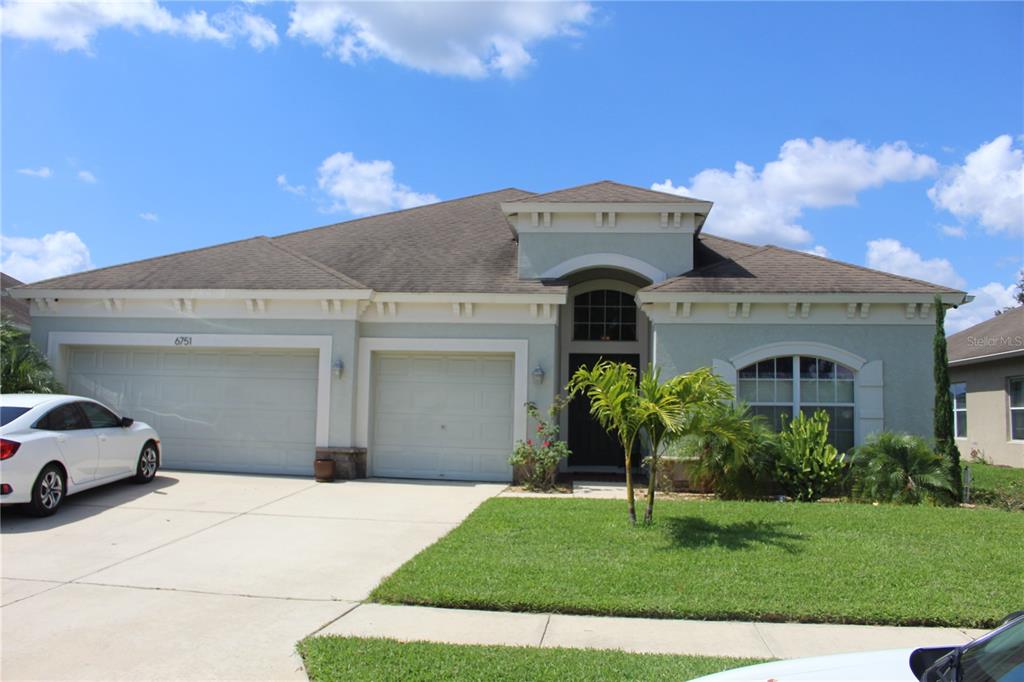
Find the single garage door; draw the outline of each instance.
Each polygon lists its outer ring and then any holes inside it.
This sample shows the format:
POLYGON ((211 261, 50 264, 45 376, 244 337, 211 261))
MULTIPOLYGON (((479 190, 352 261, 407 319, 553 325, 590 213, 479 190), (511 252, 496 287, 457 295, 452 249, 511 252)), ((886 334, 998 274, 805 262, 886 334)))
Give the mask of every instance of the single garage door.
POLYGON ((514 356, 509 354, 417 353, 375 353, 373 365, 373 403, 370 451, 371 470, 375 476, 394 477, 506 481, 511 479, 511 469, 507 461, 513 445, 513 390, 514 356))
POLYGON ((69 356, 69 392, 92 397, 108 404, 121 413, 152 425, 161 437, 164 466, 171 468, 254 473, 311 474, 314 455, 317 367, 317 352, 234 349, 163 349, 107 346, 103 347, 72 347, 69 356))

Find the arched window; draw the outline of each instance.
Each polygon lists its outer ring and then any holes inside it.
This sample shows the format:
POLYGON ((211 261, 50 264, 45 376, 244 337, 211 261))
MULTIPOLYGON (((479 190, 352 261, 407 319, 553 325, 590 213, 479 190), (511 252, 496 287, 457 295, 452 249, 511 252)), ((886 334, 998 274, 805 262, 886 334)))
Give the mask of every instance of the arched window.
POLYGON ((573 306, 573 339, 577 341, 635 341, 637 337, 636 305, 632 295, 614 290, 598 290, 575 295, 573 306))
POLYGON ((777 431, 781 426, 783 414, 789 419, 799 410, 809 416, 821 408, 829 414, 829 441, 841 452, 848 452, 854 446, 854 371, 844 365, 819 357, 794 355, 769 358, 744 367, 738 371, 737 397, 750 405, 753 413, 765 416, 777 431))

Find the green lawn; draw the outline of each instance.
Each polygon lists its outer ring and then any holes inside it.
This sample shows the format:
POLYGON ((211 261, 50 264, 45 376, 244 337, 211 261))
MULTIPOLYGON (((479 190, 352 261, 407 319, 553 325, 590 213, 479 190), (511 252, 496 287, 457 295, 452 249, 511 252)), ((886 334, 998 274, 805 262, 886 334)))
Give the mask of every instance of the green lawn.
POLYGON ((996 625, 1008 612, 1024 607, 1024 515, 993 510, 855 504, 694 501, 658 501, 655 527, 628 527, 624 501, 496 498, 485 502, 458 528, 400 568, 374 591, 371 598, 383 602, 433 605, 457 608, 729 620, 789 621, 987 627, 996 625))
POLYGON ((757 660, 713 657, 639 654, 610 651, 523 647, 451 645, 420 642, 404 643, 393 640, 320 636, 304 640, 299 645, 309 678, 314 682, 330 680, 431 680, 569 680, 573 681, 600 680, 685 680, 740 666, 762 662, 757 660))

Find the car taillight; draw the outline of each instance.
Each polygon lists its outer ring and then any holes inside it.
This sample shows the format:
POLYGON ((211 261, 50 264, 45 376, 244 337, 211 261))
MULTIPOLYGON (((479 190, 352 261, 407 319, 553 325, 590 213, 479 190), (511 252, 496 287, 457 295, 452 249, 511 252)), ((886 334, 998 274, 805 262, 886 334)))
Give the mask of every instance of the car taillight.
POLYGON ((0 439, 0 460, 5 460, 11 458, 17 451, 20 447, 20 443, 5 439, 0 439))

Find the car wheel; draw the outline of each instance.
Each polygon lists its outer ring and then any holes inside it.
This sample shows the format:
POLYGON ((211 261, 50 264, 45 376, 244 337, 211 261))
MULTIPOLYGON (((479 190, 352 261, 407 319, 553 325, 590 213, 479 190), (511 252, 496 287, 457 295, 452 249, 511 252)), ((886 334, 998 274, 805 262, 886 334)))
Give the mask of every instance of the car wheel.
POLYGON ((62 503, 66 495, 66 482, 65 477, 60 467, 55 464, 50 464, 42 469, 34 484, 29 508, 32 514, 39 517, 45 517, 54 514, 62 503))
POLYGON ((157 472, 159 465, 159 456, 155 445, 150 442, 145 445, 140 454, 134 479, 138 483, 147 483, 153 480, 157 472))

